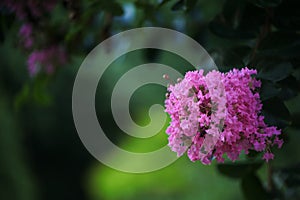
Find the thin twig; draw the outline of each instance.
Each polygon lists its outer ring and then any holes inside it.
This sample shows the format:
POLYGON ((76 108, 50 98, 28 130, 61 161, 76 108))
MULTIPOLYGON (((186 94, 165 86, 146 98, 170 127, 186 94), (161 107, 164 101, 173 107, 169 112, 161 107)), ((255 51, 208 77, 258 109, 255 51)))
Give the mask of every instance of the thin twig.
POLYGON ((273 170, 270 160, 267 164, 267 178, 268 184, 267 186, 269 191, 273 191, 274 187, 274 184, 272 176, 273 176, 273 170))
POLYGON ((269 9, 271 8, 266 8, 266 13, 265 22, 263 26, 260 31, 260 32, 256 41, 256 43, 250 57, 251 64, 253 62, 257 53, 257 51, 260 45, 262 40, 268 35, 271 30, 271 20, 273 16, 272 14, 272 10, 269 9))

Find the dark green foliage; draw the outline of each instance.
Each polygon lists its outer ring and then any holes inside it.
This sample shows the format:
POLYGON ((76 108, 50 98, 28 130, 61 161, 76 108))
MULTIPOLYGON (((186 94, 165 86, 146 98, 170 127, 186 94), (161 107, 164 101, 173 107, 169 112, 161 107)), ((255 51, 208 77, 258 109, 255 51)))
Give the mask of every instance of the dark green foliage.
POLYGON ((246 200, 266 200, 271 199, 270 197, 264 188, 260 180, 257 175, 253 173, 250 173, 248 174, 242 178, 241 182, 241 186, 244 196, 246 200))
POLYGON ((223 12, 216 17, 210 24, 211 31, 221 37, 232 39, 251 39, 256 38, 259 32, 260 27, 264 22, 265 18, 265 14, 261 8, 252 5, 244 1, 235 0, 237 1, 226 1, 223 8, 223 12))
POLYGON ((280 88, 275 84, 269 81, 265 80, 266 81, 262 81, 262 85, 260 93, 261 99, 263 101, 264 101, 271 98, 276 96, 280 94, 281 90, 281 88, 280 88))
POLYGON ((283 101, 278 98, 272 98, 263 102, 264 106, 263 107, 263 114, 265 117, 265 122, 270 125, 275 126, 276 126, 282 129, 286 127, 291 124, 291 117, 289 111, 286 107, 283 101))
POLYGON ((173 5, 171 9, 174 11, 183 10, 185 7, 185 0, 180 0, 178 1, 173 5))
MULTIPOLYGON (((176 11, 184 10, 188 12, 192 10, 196 5, 198 0, 179 0, 177 1, 172 5, 171 10, 176 11)), ((169 1, 167 0, 168 1, 164 1, 160 4, 163 4, 169 1)))
POLYGON ((283 0, 249 0, 249 2, 250 2, 257 6, 265 8, 271 7, 275 7, 279 5, 282 1, 283 0))
MULTIPOLYGON (((238 68, 247 66, 258 70, 257 78, 261 80, 262 86, 259 92, 263 103, 263 114, 267 124, 276 126, 283 129, 283 136, 286 140, 289 136, 284 133, 290 126, 299 129, 300 111, 291 110, 291 105, 287 108, 287 102, 299 96, 300 86, 299 78, 300 36, 299 32, 300 22, 300 2, 291 0, 251 0, 243 1, 227 0, 224 4, 222 12, 218 14, 209 26, 212 33, 223 39, 223 41, 230 40, 225 46, 212 51, 217 54, 217 62, 223 71, 228 71, 234 67, 238 68)), ((244 164, 225 164, 217 166, 218 170, 226 176, 241 180, 241 186, 245 199, 297 199, 299 195, 300 178, 299 177, 299 165, 283 170, 277 169, 273 171, 268 171, 268 178, 269 192, 266 192, 266 188, 255 172, 260 168, 255 165, 250 165, 244 164), (272 183, 278 172, 280 175, 276 184, 272 183)), ((253 160, 257 160, 257 153, 251 152, 247 155, 247 159, 253 160)))
POLYGON ((268 61, 268 63, 265 63, 263 67, 262 66, 258 74, 258 78, 261 79, 268 80, 273 82, 277 82, 282 80, 286 78, 291 74, 293 70, 293 66, 289 63, 287 62, 275 63, 277 62, 268 61))
POLYGON ((239 178, 247 177, 248 175, 253 173, 259 169, 263 164, 262 162, 257 162, 253 163, 247 162, 244 162, 240 163, 232 163, 218 164, 217 166, 217 170, 218 168, 219 172, 231 178, 236 178, 241 179, 239 178))
POLYGON ((267 37, 266 37, 262 40, 258 49, 258 55, 260 58, 277 59, 288 60, 292 58, 296 58, 299 56, 300 52, 300 42, 299 33, 293 32, 286 32, 282 30, 283 31, 277 31, 269 33, 267 37))

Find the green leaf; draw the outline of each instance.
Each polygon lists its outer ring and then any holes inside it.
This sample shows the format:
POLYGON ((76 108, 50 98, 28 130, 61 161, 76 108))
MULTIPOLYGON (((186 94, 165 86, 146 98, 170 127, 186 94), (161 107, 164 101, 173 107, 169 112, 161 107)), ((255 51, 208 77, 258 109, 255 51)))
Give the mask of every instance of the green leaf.
POLYGON ((234 46, 230 48, 226 48, 210 49, 209 53, 214 56, 214 60, 218 67, 221 72, 227 72, 233 68, 233 67, 239 69, 249 65, 249 57, 251 50, 251 48, 247 46, 243 45, 237 45, 239 46, 234 46))
POLYGON ((260 70, 258 74, 258 78, 275 82, 282 80, 289 76, 293 71, 293 67, 291 63, 287 62, 275 63, 277 62, 269 62, 260 70))
POLYGON ((300 87, 295 77, 290 75, 286 78, 280 81, 275 83, 267 80, 262 80, 262 86, 260 92, 260 96, 262 101, 264 101, 277 96, 278 97, 283 100, 288 100, 297 96, 299 91, 300 91, 300 87))
POLYGON ((46 85, 43 83, 41 83, 37 82, 39 83, 35 83, 33 87, 33 94, 32 94, 34 99, 37 104, 45 106, 50 105, 53 101, 53 99, 49 92, 46 89, 46 85))
POLYGON ((259 178, 253 173, 249 173, 251 174, 248 174, 242 178, 241 186, 242 188, 243 194, 246 200, 266 200, 270 199, 270 197, 264 188, 259 178))
POLYGON ((84 28, 82 25, 74 24, 73 23, 65 36, 65 40, 67 44, 68 43, 70 42, 77 37, 84 28))
POLYGON ((289 111, 281 99, 280 99, 276 97, 274 98, 272 98, 265 101, 263 101, 263 109, 262 114, 263 114, 265 118, 265 122, 269 125, 274 126, 276 126, 281 129, 285 128, 286 126, 291 125, 291 116, 289 111))
POLYGON ((299 86, 298 82, 294 76, 290 76, 279 82, 278 83, 281 87, 282 88, 280 93, 279 96, 282 100, 288 100, 297 96, 300 90, 300 86, 299 86))
POLYGON ((64 25, 68 24, 69 21, 68 12, 61 4, 57 4, 52 11, 50 15, 50 21, 49 23, 53 26, 57 26, 59 23, 59 25, 64 24, 64 25))
POLYGON ((271 98, 276 96, 280 94, 281 88, 280 88, 275 84, 269 81, 262 81, 262 84, 260 92, 260 96, 262 101, 264 101, 271 98))
POLYGON ((231 178, 241 178, 245 176, 250 173, 252 173, 259 169, 262 165, 262 162, 257 162, 253 163, 232 163, 218 164, 217 167, 218 171, 222 174, 231 178))
POLYGON ((290 32, 276 31, 278 32, 273 32, 267 36, 264 40, 262 40, 257 52, 258 57, 269 57, 267 58, 274 60, 272 59, 284 58, 282 59, 298 58, 300 53, 300 38, 298 33, 290 32))

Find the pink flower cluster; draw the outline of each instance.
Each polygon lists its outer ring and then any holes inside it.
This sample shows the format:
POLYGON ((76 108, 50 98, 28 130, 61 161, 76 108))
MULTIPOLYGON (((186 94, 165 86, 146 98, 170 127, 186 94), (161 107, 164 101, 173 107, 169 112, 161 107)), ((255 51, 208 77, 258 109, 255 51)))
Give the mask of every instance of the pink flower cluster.
POLYGON ((33 76, 42 71, 48 74, 52 74, 54 71, 56 66, 60 65, 64 65, 67 61, 67 57, 65 49, 60 45, 53 45, 45 47, 39 47, 39 50, 37 50, 38 42, 35 37, 38 29, 39 30, 38 34, 40 34, 41 27, 37 28, 41 23, 38 23, 43 17, 49 14, 58 2, 57 0, 29 0, 25 1, 13 0, 3 0, 0 4, 0 6, 3 6, 8 9, 15 14, 18 19, 24 23, 19 30, 20 41, 23 47, 27 50, 31 52, 27 60, 28 70, 30 75, 33 76))
POLYGON ((57 46, 52 46, 49 48, 33 51, 29 56, 27 62, 30 76, 34 76, 35 75, 42 70, 48 74, 52 74, 54 72, 55 66, 65 64, 67 61, 67 56, 65 51, 63 47, 57 46))
POLYGON ((169 136, 169 145, 173 151, 177 152, 178 157, 182 155, 186 152, 191 161, 199 160, 204 164, 210 164, 214 158, 219 162, 224 162, 224 153, 233 161, 237 160, 243 150, 247 155, 251 149, 260 152, 264 152, 263 159, 268 160, 273 159, 274 155, 270 152, 270 147, 277 145, 280 149, 284 141, 278 137, 282 132, 273 126, 267 126, 261 113, 262 106, 258 90, 262 84, 252 76, 258 72, 247 68, 239 70, 235 69, 227 73, 223 73, 216 71, 212 71, 206 74, 201 70, 197 71, 187 72, 184 79, 175 84, 168 87, 169 92, 165 101, 166 111, 171 116, 171 121, 169 126, 166 131, 169 136))

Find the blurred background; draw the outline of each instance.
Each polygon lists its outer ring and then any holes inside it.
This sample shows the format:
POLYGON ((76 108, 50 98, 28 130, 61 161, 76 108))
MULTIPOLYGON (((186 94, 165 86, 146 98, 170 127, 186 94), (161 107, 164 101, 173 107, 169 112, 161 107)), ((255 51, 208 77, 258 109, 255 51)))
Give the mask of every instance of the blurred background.
MULTIPOLYGON (((300 3, 296 0, 113 0, 47 0, 43 1, 35 0, 1 0, 0 5, 0 163, 0 199, 6 200, 63 199, 112 200, 157 199, 202 199, 206 200, 223 199, 300 199, 300 122, 300 97, 299 93, 300 81, 300 3), (76 131, 72 115, 72 89, 77 71, 85 57, 93 48, 106 38, 125 30, 145 26, 154 26, 168 28, 179 31, 191 37, 201 44, 210 54, 221 71, 226 71, 247 66, 259 70, 258 78, 262 80, 261 97, 264 104, 263 110, 267 124, 279 126, 283 131, 284 144, 281 150, 274 150, 275 159, 268 165, 260 160, 261 154, 241 155, 240 161, 234 163, 228 162, 206 166, 198 162, 192 163, 185 155, 171 165, 161 170, 144 174, 132 174, 120 172, 103 165, 87 151, 81 142, 76 131)), ((158 135, 148 139, 139 139, 130 137, 119 129, 113 118, 110 106, 111 94, 114 86, 123 74, 138 65, 153 62, 165 64, 183 73, 194 68, 187 61, 169 52, 153 49, 146 49, 131 52, 118 58, 105 72, 98 85, 96 100, 96 109, 100 124, 111 141, 123 148, 133 152, 145 152, 152 151, 167 144, 166 125, 158 135)), ((130 110, 133 120, 140 125, 147 125, 150 121, 148 110, 151 105, 164 103, 166 88, 158 85, 150 84, 139 88, 132 97, 130 103, 130 110)))

